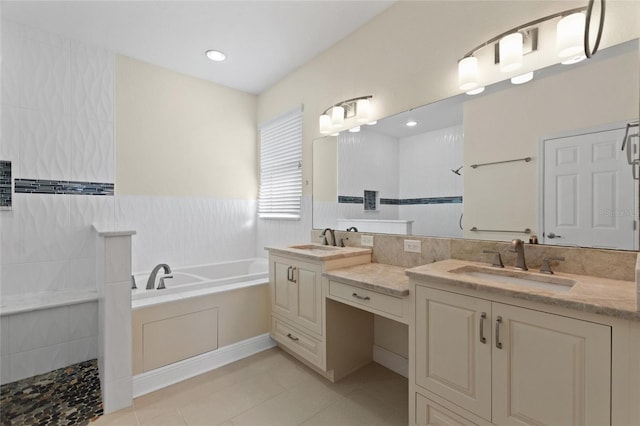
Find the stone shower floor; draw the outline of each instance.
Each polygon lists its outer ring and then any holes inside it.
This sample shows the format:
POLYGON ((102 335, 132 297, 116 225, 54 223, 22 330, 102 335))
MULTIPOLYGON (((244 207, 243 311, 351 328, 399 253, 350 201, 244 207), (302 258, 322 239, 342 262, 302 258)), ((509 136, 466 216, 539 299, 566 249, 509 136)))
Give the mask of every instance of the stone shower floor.
POLYGON ((86 425, 91 421, 102 415, 103 411, 98 367, 96 360, 90 360, 47 373, 0 386, 0 415, 2 425, 86 425))

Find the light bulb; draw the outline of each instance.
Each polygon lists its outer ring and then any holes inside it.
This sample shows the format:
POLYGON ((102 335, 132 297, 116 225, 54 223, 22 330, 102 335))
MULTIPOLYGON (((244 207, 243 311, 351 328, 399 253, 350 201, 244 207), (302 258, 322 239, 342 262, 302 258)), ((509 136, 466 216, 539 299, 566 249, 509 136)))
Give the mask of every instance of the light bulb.
POLYGON ((479 94, 483 92, 484 92, 485 88, 486 87, 482 86, 468 91, 465 93, 469 95, 474 95, 479 94))
POLYGON ((335 106, 332 108, 331 115, 331 121, 333 129, 342 127, 344 123, 344 108, 341 106, 335 106))
POLYGON ((332 125, 331 118, 326 114, 322 114, 319 118, 319 129, 321 134, 328 134, 332 132, 332 125))
POLYGON ((478 63, 477 58, 471 56, 461 59, 458 63, 458 70, 459 88, 462 90, 467 91, 472 89, 478 86, 478 63))
POLYGON ((511 78, 511 83, 517 85, 526 83, 532 80, 534 75, 533 71, 517 76, 511 78))
POLYGON ((523 62, 523 35, 517 31, 502 38, 499 43, 500 67, 500 71, 505 73, 513 71, 521 67, 523 62))
POLYGON ((356 126, 354 127, 349 129, 349 132, 354 133, 360 132, 360 126, 356 126))
POLYGON ((356 102, 356 106, 357 122, 360 123, 366 123, 370 121, 371 109, 371 104, 369 99, 360 99, 356 102))
POLYGON ((584 54, 585 15, 580 12, 563 17, 557 24, 556 43, 557 53, 560 58, 574 58, 584 54))

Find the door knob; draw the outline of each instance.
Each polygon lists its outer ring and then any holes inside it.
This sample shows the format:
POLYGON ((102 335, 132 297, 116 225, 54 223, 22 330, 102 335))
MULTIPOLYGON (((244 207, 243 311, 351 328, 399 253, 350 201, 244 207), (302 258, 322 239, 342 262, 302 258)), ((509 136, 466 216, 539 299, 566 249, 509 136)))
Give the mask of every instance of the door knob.
POLYGON ((561 236, 559 235, 557 235, 552 232, 548 234, 547 237, 551 239, 557 238, 561 238, 561 236))

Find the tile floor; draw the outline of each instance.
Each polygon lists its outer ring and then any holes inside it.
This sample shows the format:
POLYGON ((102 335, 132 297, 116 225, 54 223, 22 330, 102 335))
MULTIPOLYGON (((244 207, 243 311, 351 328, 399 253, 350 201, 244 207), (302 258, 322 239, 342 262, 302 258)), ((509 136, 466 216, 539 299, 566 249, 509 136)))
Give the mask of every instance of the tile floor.
POLYGON ((329 426, 370 425, 408 425, 408 384, 407 379, 377 364, 372 363, 335 384, 329 382, 277 347, 213 371, 135 399, 133 407, 103 416, 90 425, 199 425, 252 426, 275 425, 325 425, 329 426))

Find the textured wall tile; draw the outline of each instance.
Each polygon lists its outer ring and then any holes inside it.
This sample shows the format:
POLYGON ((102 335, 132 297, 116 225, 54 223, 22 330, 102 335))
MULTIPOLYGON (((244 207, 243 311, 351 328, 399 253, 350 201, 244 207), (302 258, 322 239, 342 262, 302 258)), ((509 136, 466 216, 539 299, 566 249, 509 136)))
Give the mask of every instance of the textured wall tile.
POLYGON ((19 162, 19 146, 20 142, 19 131, 19 111, 16 107, 4 106, 3 104, 2 111, 0 134, 0 159, 8 161, 12 161, 13 176, 19 176, 17 167, 19 162))
POLYGON ((69 228, 70 249, 69 256, 72 259, 95 259, 96 235, 92 225, 95 223, 110 224, 114 222, 114 214, 115 204, 114 197, 92 196, 69 196, 70 223, 69 228))
POLYGON ((69 340, 75 340, 90 337, 94 337, 98 335, 98 302, 90 302, 69 306, 69 340))
POLYGON ((25 206, 24 198, 14 194, 13 199, 13 210, 9 211, 3 211, 0 215, 0 261, 2 265, 15 263, 19 262, 24 256, 24 244, 20 236, 19 216, 18 212, 25 206))
POLYGON ((56 345, 10 355, 10 380, 14 381, 51 371, 68 365, 68 343, 63 343, 56 345))
POLYGON ((98 182, 114 182, 114 148, 113 123, 104 121, 90 121, 78 116, 72 128, 71 146, 70 171, 69 175, 71 180, 98 182))
POLYGON ((32 179, 43 179, 68 180, 71 162, 70 127, 70 116, 53 112, 26 110, 21 110, 19 119, 20 129, 20 169, 21 177, 32 179))
POLYGON ((62 42, 61 43, 37 41, 32 38, 25 37, 23 41, 21 80, 20 107, 36 109, 43 111, 55 111, 59 114, 70 115, 70 56, 68 43, 62 42))
POLYGON ((29 312, 13 315, 9 317, 10 338, 10 347, 12 353, 23 352, 32 350, 65 342, 69 340, 69 311, 68 307, 55 308, 29 312))
POLYGON ((97 352, 98 340, 96 336, 70 341, 68 344, 68 363, 70 365, 90 360, 97 358, 97 352))
POLYGON ((10 344, 9 321, 9 317, 5 316, 0 318, 0 355, 4 356, 10 354, 10 344))
POLYGON ((70 240, 69 235, 70 221, 69 201, 72 196, 64 195, 38 195, 32 194, 25 198, 25 207, 18 211, 19 219, 19 225, 21 229, 21 239, 24 245, 24 262, 38 262, 60 260, 67 260, 70 249, 70 240))
POLYGON ((1 272, 2 274, 0 292, 0 297, 29 293, 48 291, 64 288, 68 288, 68 265, 66 261, 57 261, 53 262, 40 262, 12 264, 3 266, 1 272))
POLYGON ((66 288, 81 290, 96 290, 97 286, 96 281, 96 258, 86 258, 82 259, 72 259, 67 262, 68 268, 68 280, 66 284, 66 288))
POLYGON ((5 384, 10 382, 10 376, 11 378, 10 371, 10 360, 9 356, 0 356, 0 384, 4 385, 5 384))
POLYGON ((89 46, 79 42, 71 41, 72 109, 73 114, 79 118, 88 121, 101 121, 114 122, 114 80, 115 70, 113 53, 105 49, 89 46))
POLYGON ((23 45, 20 34, 22 27, 18 24, 10 21, 2 20, 1 30, 2 68, 1 97, 2 106, 19 106, 21 79, 21 69, 23 45))

